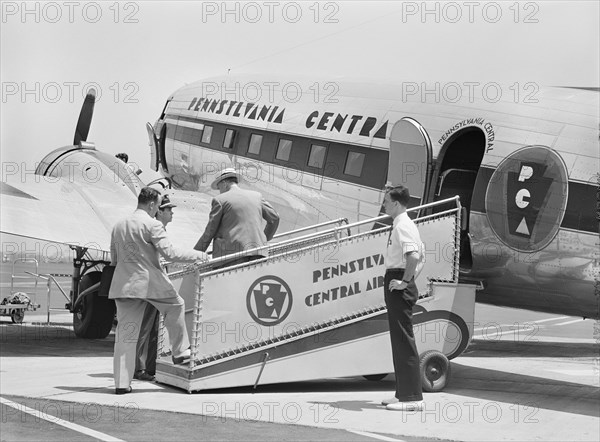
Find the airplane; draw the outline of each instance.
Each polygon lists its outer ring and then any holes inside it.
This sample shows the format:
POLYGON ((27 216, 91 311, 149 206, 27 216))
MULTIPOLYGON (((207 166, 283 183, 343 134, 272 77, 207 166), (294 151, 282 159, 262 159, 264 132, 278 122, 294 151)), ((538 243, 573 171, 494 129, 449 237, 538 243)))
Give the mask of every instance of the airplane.
MULTIPOLYGON (((504 100, 486 92, 486 85, 469 91, 462 85, 463 99, 454 104, 459 93, 442 100, 445 86, 429 92, 415 83, 384 85, 352 82, 274 81, 271 77, 249 76, 221 76, 183 86, 170 96, 154 126, 146 125, 152 145, 152 168, 159 170, 177 187, 206 193, 211 174, 223 167, 237 167, 245 176, 245 185, 259 191, 278 208, 282 218, 280 229, 284 231, 341 217, 357 222, 381 214, 382 190, 387 182, 406 185, 411 191, 413 207, 458 194, 465 211, 461 248, 461 279, 482 283, 477 302, 562 314, 597 318, 599 314, 598 265, 599 260, 597 194, 600 182, 599 145, 599 89, 590 88, 542 88, 534 84, 521 85, 522 98, 516 99, 514 84, 506 89, 504 100)), ((432 260, 445 251, 431 249, 426 252, 432 260)))
MULTIPOLYGON (((161 183, 180 206, 168 230, 175 244, 189 246, 204 227, 214 191, 209 188, 213 176, 224 167, 236 167, 242 174, 244 187, 260 191, 281 213, 280 232, 341 218, 357 222, 380 215, 385 185, 406 185, 412 193, 411 208, 459 194, 464 213, 461 229, 460 280, 480 284, 477 302, 590 318, 600 318, 598 289, 598 223, 596 197, 599 180, 599 92, 584 88, 534 87, 527 96, 488 97, 482 88, 457 101, 454 96, 441 100, 442 87, 432 97, 413 83, 397 85, 354 82, 274 81, 272 77, 227 75, 186 85, 169 96, 156 123, 146 125, 151 147, 151 167, 165 175, 161 183)), ((73 143, 50 152, 40 163, 34 176, 6 170, 1 184, 2 232, 71 245, 76 252, 70 304, 77 336, 95 338, 109 335, 115 305, 98 293, 102 266, 108 262, 110 227, 134 207, 137 193, 144 183, 113 156, 100 151, 86 141, 93 113, 94 93, 85 98, 73 143), (90 250, 105 252, 100 258, 90 258, 90 250)), ((434 247, 426 250, 427 260, 441 259, 454 252, 434 247)))

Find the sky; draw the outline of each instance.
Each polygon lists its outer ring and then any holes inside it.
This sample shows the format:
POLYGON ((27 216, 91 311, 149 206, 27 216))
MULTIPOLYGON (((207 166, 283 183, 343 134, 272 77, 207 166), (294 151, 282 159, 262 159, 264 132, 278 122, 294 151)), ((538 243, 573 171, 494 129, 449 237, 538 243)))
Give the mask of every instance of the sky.
POLYGON ((296 74, 334 79, 342 77, 357 78, 375 83, 388 79, 419 82, 470 81, 599 87, 599 1, 479 2, 360 2, 158 2, 2 2, 0 57, 2 91, 0 152, 4 175, 7 164, 17 163, 20 169, 30 170, 51 150, 72 143, 77 118, 87 88, 93 84, 99 93, 88 141, 94 142, 97 149, 111 153, 124 152, 145 171, 141 178, 152 179, 145 123, 156 121, 169 95, 185 84, 216 75, 240 73, 296 74))

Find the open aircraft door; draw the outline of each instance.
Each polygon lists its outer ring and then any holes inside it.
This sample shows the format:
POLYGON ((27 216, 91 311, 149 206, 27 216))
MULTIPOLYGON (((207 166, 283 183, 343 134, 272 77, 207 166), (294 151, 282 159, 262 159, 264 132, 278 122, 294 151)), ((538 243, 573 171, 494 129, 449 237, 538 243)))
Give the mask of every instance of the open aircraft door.
POLYGON ((161 153, 159 149, 159 141, 156 136, 152 124, 148 122, 146 124, 146 128, 149 139, 149 146, 151 147, 150 151, 151 155, 151 167, 153 171, 158 171, 159 165, 162 162, 161 153))
POLYGON ((432 164, 432 150, 430 138, 425 130, 416 120, 407 117, 395 122, 390 135, 390 144, 388 168, 388 183, 394 186, 402 185, 408 188, 412 197, 410 207, 425 204, 428 200, 428 193, 432 164))

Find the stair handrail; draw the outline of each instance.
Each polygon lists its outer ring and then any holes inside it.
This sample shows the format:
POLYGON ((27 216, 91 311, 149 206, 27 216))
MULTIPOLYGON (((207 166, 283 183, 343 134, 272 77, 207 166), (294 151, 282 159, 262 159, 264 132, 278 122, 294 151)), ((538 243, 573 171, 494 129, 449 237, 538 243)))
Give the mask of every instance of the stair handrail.
MULTIPOLYGON (((271 244, 211 259, 203 263, 193 264, 181 270, 169 274, 170 279, 177 279, 194 272, 198 270, 208 276, 220 271, 224 269, 211 270, 215 265, 219 265, 232 260, 248 256, 263 255, 264 258, 254 261, 256 263, 268 260, 269 251, 281 247, 316 239, 323 236, 332 235, 338 235, 340 230, 350 230, 356 227, 389 219, 391 215, 381 215, 376 217, 348 224, 342 227, 336 227, 321 232, 317 232, 271 244)), ((433 202, 407 209, 407 212, 417 211, 453 202, 457 204, 456 208, 414 219, 414 221, 419 221, 455 212, 460 210, 459 195, 442 200, 433 202)), ((226 268, 229 270, 247 265, 247 262, 226 268)), ((383 226, 380 230, 384 230, 392 226, 383 226)))

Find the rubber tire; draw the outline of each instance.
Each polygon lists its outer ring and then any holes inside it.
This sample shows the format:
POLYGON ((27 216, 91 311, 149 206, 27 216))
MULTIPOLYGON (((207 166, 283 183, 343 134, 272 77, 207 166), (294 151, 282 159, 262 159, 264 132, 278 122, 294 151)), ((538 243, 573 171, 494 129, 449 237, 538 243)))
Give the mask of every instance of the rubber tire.
POLYGON ((21 324, 23 321, 25 314, 25 313, 24 309, 13 309, 10 314, 12 322, 16 324, 21 324))
POLYGON ((421 355, 420 360, 420 371, 423 391, 428 392, 438 392, 443 390, 449 382, 451 371, 450 363, 447 357, 442 353, 436 350, 430 350, 421 355))
POLYGON ((379 374, 363 375, 364 378, 370 381, 379 381, 383 379, 387 376, 387 373, 382 373, 384 374, 379 374))
MULTIPOLYGON (((74 331, 77 337, 92 339, 102 339, 107 337, 112 329, 115 312, 115 305, 114 300, 104 297, 98 296, 98 290, 86 296, 83 300, 78 311, 73 313, 73 325, 74 331)), ((83 276, 80 282, 79 288, 80 293, 101 280, 101 272, 91 272, 83 276)))

